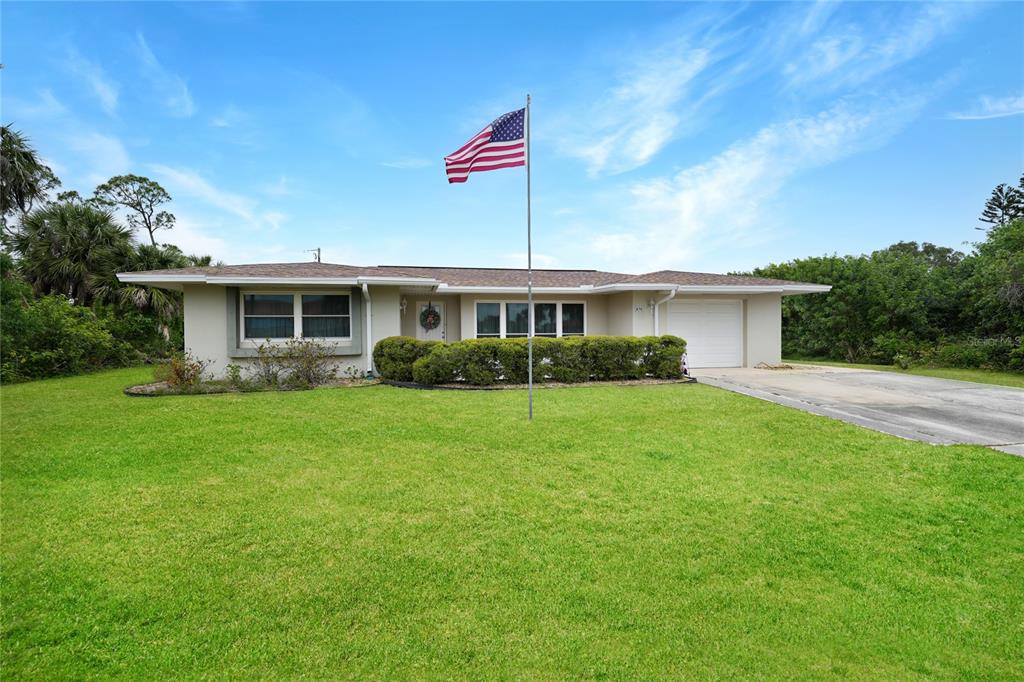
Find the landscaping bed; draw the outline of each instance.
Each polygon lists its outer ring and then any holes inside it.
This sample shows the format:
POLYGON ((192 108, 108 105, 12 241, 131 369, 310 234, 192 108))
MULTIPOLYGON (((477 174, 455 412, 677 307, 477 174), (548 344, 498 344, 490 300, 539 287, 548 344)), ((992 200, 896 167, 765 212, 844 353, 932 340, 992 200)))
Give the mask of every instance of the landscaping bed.
MULTIPOLYGON (((526 383, 504 383, 488 385, 476 385, 464 383, 428 384, 381 379, 380 383, 396 387, 426 390, 484 391, 523 390, 530 386, 526 383)), ((635 386, 677 384, 696 383, 696 379, 689 378, 679 379, 665 379, 645 378, 632 380, 614 380, 568 383, 546 381, 535 383, 534 389, 609 386, 635 386)))
POLYGON ((352 378, 354 379, 338 379, 330 380, 315 387, 295 385, 234 384, 223 380, 211 380, 183 386, 175 386, 165 381, 160 381, 130 386, 124 389, 124 394, 133 397, 153 397, 173 395, 209 395, 213 394, 308 390, 315 388, 342 388, 370 386, 381 383, 379 379, 352 378))

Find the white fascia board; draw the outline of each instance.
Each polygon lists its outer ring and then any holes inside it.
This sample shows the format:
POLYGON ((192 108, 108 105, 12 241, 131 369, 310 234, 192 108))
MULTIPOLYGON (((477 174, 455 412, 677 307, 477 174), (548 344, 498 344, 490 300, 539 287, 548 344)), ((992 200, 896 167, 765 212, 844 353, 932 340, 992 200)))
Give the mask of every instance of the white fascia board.
POLYGON ((206 276, 205 283, 215 285, 250 285, 254 284, 291 286, 298 285, 356 286, 358 283, 356 279, 351 277, 342 278, 322 277, 273 277, 269 276, 257 277, 223 276, 206 276))
POLYGON ((783 295, 789 295, 811 293, 823 293, 831 291, 832 287, 831 285, 808 284, 806 285, 784 285, 782 291, 783 295))
MULTIPOLYGON (((528 290, 526 286, 518 287, 459 286, 450 286, 443 284, 437 287, 437 293, 456 294, 526 294, 528 290)), ((583 287, 539 287, 535 286, 531 289, 534 293, 547 294, 584 294, 595 293, 595 289, 589 286, 583 287)))
POLYGON ((437 286, 441 284, 440 281, 432 278, 392 277, 368 276, 360 276, 356 278, 360 284, 365 283, 369 285, 387 285, 402 286, 406 285, 415 286, 437 286))
POLYGON ((196 282, 201 283, 206 281, 205 275, 149 275, 144 273, 125 272, 116 274, 116 276, 121 282, 130 283, 141 283, 145 284, 150 283, 183 283, 196 282))
POLYGON ((599 287, 594 290, 599 293, 622 291, 669 291, 674 290, 680 293, 703 294, 747 294, 782 293, 785 289, 780 285, 683 285, 667 283, 656 283, 652 284, 612 284, 599 287))

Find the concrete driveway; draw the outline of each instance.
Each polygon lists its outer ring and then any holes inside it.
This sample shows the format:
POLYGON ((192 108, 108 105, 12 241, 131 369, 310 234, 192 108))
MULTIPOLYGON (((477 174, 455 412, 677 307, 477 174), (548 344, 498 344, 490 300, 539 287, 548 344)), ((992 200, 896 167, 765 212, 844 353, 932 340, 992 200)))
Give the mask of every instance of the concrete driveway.
POLYGON ((794 369, 767 370, 742 368, 693 370, 694 374, 700 382, 906 438, 937 444, 979 444, 1024 457, 1024 390, 997 386, 880 371, 800 365, 793 365, 794 369))

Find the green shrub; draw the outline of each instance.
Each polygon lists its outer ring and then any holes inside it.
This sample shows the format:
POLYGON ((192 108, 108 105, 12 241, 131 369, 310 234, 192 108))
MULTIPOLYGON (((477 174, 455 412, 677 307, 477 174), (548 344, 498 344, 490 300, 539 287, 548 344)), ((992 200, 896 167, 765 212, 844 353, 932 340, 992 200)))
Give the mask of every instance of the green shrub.
POLYGON ((1010 352, 1007 365, 1007 369, 1013 371, 1024 372, 1024 339, 1021 339, 1016 347, 1010 352))
POLYGON ((257 385, 269 387, 284 385, 290 388, 310 388, 327 383, 335 377, 336 371, 329 347, 322 343, 313 339, 293 338, 284 343, 278 344, 268 342, 262 343, 257 349, 256 359, 251 368, 251 382, 257 385))
POLYGON ((167 362, 157 365, 154 371, 154 376, 157 381, 164 381, 170 386, 176 388, 196 387, 205 377, 207 368, 210 364, 208 360, 202 360, 187 352, 175 353, 167 362))
MULTIPOLYGON (((534 382, 576 383, 592 380, 622 380, 649 377, 668 379, 681 377, 681 357, 686 347, 685 341, 675 336, 651 337, 594 337, 534 338, 534 382)), ((522 384, 528 380, 528 339, 475 339, 433 346, 428 354, 413 362, 413 380, 423 384, 440 384, 458 381, 473 385, 492 385, 498 383, 522 384)))
POLYGON ((1017 347, 1013 339, 976 339, 943 343, 926 355, 927 363, 945 367, 994 369, 999 370, 1010 369, 1012 359, 1017 347))
POLYGON ((303 388, 312 388, 327 383, 334 378, 336 373, 329 347, 323 343, 312 339, 304 339, 294 338, 288 340, 283 346, 282 356, 286 382, 290 387, 303 388))
POLYGON ((420 357, 413 363, 412 372, 412 380, 420 384, 433 385, 453 383, 456 377, 454 364, 452 360, 451 345, 443 344, 435 344, 427 355, 420 357))
POLYGON ((373 358, 375 367, 382 378, 397 381, 413 381, 413 365, 416 360, 426 355, 441 342, 437 341, 422 341, 411 337, 395 336, 382 339, 376 345, 373 351, 373 358))
POLYGON ((33 300, 27 292, 21 291, 12 279, 4 279, 3 286, 5 290, 0 318, 0 381, 13 382, 46 377, 75 374, 107 367, 123 366, 138 361, 138 355, 129 345, 115 338, 89 308, 73 305, 64 296, 44 296, 33 300))
POLYGON ((927 345, 904 332, 893 331, 875 337, 872 342, 873 347, 869 359, 873 362, 884 364, 900 364, 897 357, 903 362, 910 363, 920 358, 923 350, 927 345))

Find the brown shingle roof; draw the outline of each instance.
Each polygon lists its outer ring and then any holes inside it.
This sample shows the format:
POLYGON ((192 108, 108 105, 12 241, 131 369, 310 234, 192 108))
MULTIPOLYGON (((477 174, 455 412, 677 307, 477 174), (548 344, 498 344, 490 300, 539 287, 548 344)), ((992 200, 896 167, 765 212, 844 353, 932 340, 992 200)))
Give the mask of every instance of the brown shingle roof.
MULTIPOLYGON (((307 262, 208 266, 201 266, 130 273, 137 276, 192 275, 250 277, 308 278, 315 277, 404 277, 434 279, 453 287, 511 287, 524 286, 526 281, 526 269, 441 267, 385 265, 379 266, 356 266, 337 264, 307 262)), ((665 270, 637 275, 591 270, 534 269, 533 282, 536 287, 562 287, 599 286, 611 284, 674 284, 686 286, 745 285, 761 286, 782 285, 796 285, 805 283, 765 278, 665 270)))
POLYGON ((695 286, 722 285, 740 286, 745 285, 751 286, 794 285, 807 284, 802 282, 747 276, 689 272, 669 270, 662 270, 629 277, 621 282, 626 283, 676 284, 686 286, 690 285, 695 286))

